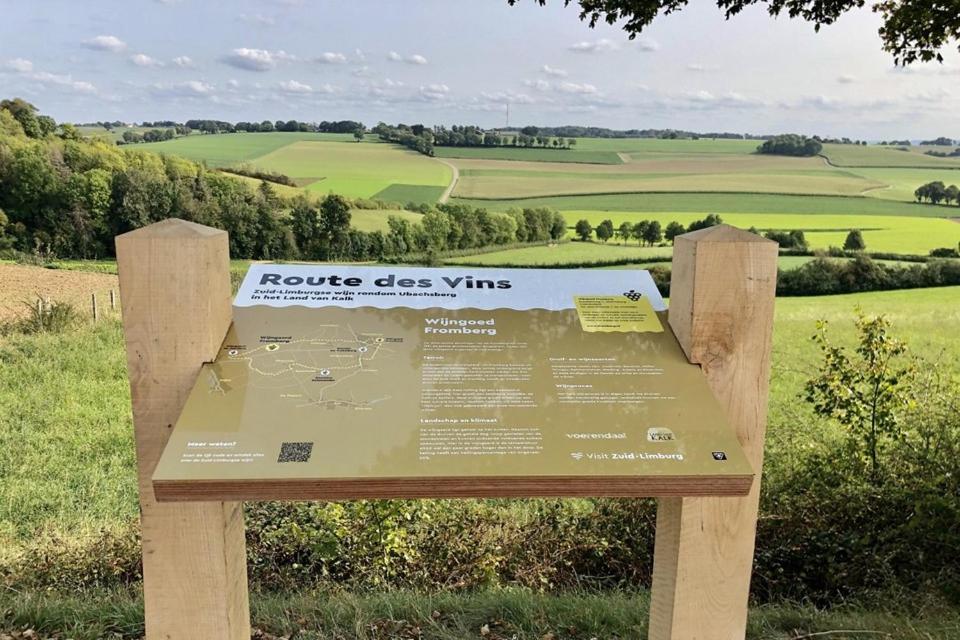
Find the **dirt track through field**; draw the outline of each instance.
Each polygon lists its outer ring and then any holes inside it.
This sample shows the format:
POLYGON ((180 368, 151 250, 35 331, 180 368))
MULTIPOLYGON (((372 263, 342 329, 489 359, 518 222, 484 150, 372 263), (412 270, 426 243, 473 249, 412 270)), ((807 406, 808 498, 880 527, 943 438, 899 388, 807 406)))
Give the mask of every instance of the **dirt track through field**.
POLYGON ((52 301, 65 301, 75 305, 81 314, 91 314, 91 294, 96 292, 99 306, 106 314, 109 309, 109 293, 111 289, 118 293, 118 280, 116 275, 10 264, 0 264, 0 321, 21 317, 27 313, 27 304, 35 304, 38 297, 52 301))
POLYGON ((446 203, 450 197, 459 180, 459 170, 456 165, 443 159, 435 158, 434 159, 449 167, 452 171, 452 177, 450 182, 443 193, 437 201, 441 204, 446 203))

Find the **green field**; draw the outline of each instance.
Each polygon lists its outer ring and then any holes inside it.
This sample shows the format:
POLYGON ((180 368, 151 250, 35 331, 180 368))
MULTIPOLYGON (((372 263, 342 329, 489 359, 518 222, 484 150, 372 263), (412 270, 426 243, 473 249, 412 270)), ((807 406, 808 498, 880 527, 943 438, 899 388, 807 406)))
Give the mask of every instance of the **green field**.
POLYGON ((647 153, 654 154, 666 153, 671 154, 689 153, 704 154, 753 154, 761 141, 751 140, 701 138, 697 140, 687 139, 625 138, 577 138, 576 149, 587 151, 606 151, 621 152, 636 156, 647 153))
POLYGON ((420 188, 420 195, 414 201, 432 201, 428 194, 440 195, 453 177, 451 169, 442 163, 401 147, 374 142, 356 143, 349 134, 278 133, 195 135, 163 142, 137 145, 141 148, 204 161, 212 167, 228 167, 243 164, 289 176, 311 191, 323 194, 334 193, 351 197, 371 197, 394 186, 420 188))
POLYGON ((933 206, 860 197, 802 196, 789 196, 772 194, 676 193, 644 193, 640 194, 616 194, 585 196, 569 196, 509 199, 470 199, 452 198, 451 201, 485 207, 491 210, 504 210, 514 207, 552 207, 561 211, 580 210, 638 212, 652 213, 670 211, 705 214, 710 213, 789 213, 811 215, 881 215, 923 217, 939 217, 960 216, 960 208, 953 206, 933 206))
POLYGON ((210 167, 221 167, 232 166, 247 162, 281 148, 299 141, 337 141, 341 137, 344 141, 351 136, 344 134, 333 134, 281 132, 255 133, 200 135, 192 135, 161 142, 140 144, 132 147, 166 154, 181 156, 192 160, 205 162, 210 167))
POLYGON ((405 210, 374 209, 374 210, 353 209, 351 212, 351 227, 368 232, 377 231, 388 232, 387 217, 394 216, 408 220, 412 223, 419 222, 422 216, 421 214, 405 210))
POLYGON ((565 242, 557 244, 504 250, 463 257, 451 258, 445 261, 448 265, 465 264, 491 266, 509 265, 526 266, 561 266, 569 264, 623 260, 635 260, 662 257, 668 258, 672 253, 671 247, 645 247, 616 245, 612 244, 606 245, 578 242, 565 242))
POLYGON ((445 158, 487 159, 507 161, 549 162, 572 163, 605 164, 621 164, 622 160, 615 151, 595 151, 581 150, 578 146, 570 149, 504 147, 435 147, 435 156, 445 158))
POLYGON ((914 146, 905 151, 895 147, 872 145, 865 146, 857 145, 848 145, 826 144, 823 150, 823 155, 829 159, 832 164, 842 167, 932 167, 960 169, 960 158, 942 158, 926 155, 924 151, 933 150, 950 152, 953 148, 947 147, 922 147, 914 146))
MULTIPOLYGON (((956 169, 934 168, 855 168, 850 171, 869 180, 886 185, 871 191, 866 195, 875 198, 905 201, 909 202, 915 199, 914 194, 915 189, 920 185, 935 181, 941 181, 948 185, 953 184, 960 185, 960 172, 956 169)), ((960 217, 960 208, 957 208, 953 215, 960 217)))
MULTIPOLYGON (((746 214, 724 213, 722 217, 725 222, 743 228, 755 227, 761 230, 803 230, 810 247, 814 249, 826 249, 830 247, 841 247, 849 230, 862 229, 868 251, 926 255, 932 249, 940 247, 956 248, 960 240, 960 224, 946 219, 884 216, 830 215, 813 216, 794 214, 746 214)), ((702 216, 686 213, 610 212, 586 211, 563 211, 569 227, 573 227, 579 219, 587 219, 594 227, 605 219, 610 219, 616 229, 624 221, 634 223, 644 219, 659 220, 663 228, 673 220, 687 226, 702 216)))

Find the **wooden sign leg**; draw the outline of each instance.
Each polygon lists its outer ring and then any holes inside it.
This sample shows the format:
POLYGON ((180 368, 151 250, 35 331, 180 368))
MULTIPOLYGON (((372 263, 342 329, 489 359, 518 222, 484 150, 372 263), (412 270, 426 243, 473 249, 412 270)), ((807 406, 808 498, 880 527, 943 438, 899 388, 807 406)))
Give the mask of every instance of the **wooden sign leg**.
POLYGON ((737 640, 745 638, 748 596, 752 566, 765 433, 778 248, 776 243, 725 224, 676 237, 673 255, 669 322, 690 362, 700 364, 713 392, 724 407, 756 475, 750 494, 743 498, 671 498, 659 500, 655 547, 649 635, 650 640, 737 640))
POLYGON ((213 360, 229 327, 231 316, 228 233, 173 218, 117 237, 116 242, 123 321, 134 419, 141 512, 146 633, 148 639, 249 640, 250 628, 242 503, 156 503, 150 478, 202 363, 213 360))

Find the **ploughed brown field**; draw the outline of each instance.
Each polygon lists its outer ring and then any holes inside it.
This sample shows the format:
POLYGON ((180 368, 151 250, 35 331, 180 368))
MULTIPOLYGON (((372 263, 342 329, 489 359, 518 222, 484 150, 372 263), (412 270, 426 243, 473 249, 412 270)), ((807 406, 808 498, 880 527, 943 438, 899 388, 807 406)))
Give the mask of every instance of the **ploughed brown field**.
POLYGON ((0 322, 24 316, 28 310, 27 305, 34 305, 39 297, 51 301, 65 301, 76 305, 80 313, 90 313, 91 294, 96 292, 100 309, 109 310, 109 291, 118 289, 117 275, 11 264, 0 264, 0 322))

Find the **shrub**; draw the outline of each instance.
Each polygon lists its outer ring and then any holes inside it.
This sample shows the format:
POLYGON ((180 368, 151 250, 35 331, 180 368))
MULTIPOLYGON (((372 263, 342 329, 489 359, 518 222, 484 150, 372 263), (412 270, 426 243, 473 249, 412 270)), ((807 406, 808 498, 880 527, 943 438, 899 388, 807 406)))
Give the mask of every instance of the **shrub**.
POLYGON ((24 306, 28 309, 27 316, 4 324, 0 330, 0 334, 13 332, 26 334, 47 333, 60 333, 72 328, 79 322, 79 315, 72 304, 59 301, 39 302, 35 304, 24 302, 24 306))

